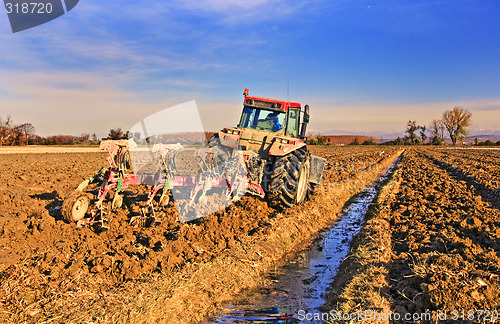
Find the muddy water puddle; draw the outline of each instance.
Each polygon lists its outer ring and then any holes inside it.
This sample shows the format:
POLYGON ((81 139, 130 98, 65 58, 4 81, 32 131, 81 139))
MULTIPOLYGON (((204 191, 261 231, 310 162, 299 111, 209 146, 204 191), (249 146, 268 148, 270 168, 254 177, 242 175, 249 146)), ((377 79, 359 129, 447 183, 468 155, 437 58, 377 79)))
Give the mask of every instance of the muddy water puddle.
POLYGON ((325 302, 324 297, 331 282, 336 274, 341 263, 349 251, 352 238, 359 232, 363 225, 364 217, 383 184, 392 173, 399 160, 399 158, 373 186, 369 186, 356 196, 344 210, 338 220, 327 230, 323 231, 310 247, 299 252, 294 259, 285 266, 272 272, 269 277, 273 283, 269 286, 260 288, 237 298, 231 305, 227 305, 225 310, 213 318, 201 323, 271 323, 275 324, 280 323, 322 323, 321 321, 307 320, 320 312, 319 308, 325 302))

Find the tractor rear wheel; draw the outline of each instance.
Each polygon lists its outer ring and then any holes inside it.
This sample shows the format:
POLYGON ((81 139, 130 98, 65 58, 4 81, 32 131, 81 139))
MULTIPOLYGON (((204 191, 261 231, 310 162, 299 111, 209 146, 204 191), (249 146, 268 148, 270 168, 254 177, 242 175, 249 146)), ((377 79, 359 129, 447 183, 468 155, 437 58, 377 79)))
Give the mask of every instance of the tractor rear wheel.
POLYGON ((288 155, 276 158, 270 176, 268 188, 268 196, 271 203, 274 207, 290 207, 303 201, 306 197, 308 191, 309 185, 310 159, 307 149, 303 147, 292 152, 288 155))
POLYGON ((75 191, 67 197, 64 201, 61 208, 61 212, 64 220, 71 223, 76 222, 84 218, 89 206, 90 202, 89 197, 85 194, 79 191, 75 191))

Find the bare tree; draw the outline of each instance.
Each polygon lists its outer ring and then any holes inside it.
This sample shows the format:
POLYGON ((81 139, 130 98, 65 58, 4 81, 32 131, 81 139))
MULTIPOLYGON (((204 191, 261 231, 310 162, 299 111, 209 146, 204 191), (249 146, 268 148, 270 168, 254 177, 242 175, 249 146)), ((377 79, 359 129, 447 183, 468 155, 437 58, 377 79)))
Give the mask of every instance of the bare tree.
POLYGON ((7 116, 7 118, 4 122, 0 116, 0 146, 2 146, 8 139, 12 137, 12 120, 10 116, 7 116))
POLYGON ((82 133, 79 138, 79 140, 83 143, 88 143, 90 138, 90 134, 88 133, 82 133))
POLYGON ((443 139, 444 141, 445 128, 444 124, 442 120, 440 120, 439 128, 439 132, 441 139, 443 139))
POLYGON ((443 115, 442 121, 444 126, 448 132, 454 146, 458 139, 462 139, 469 134, 467 129, 471 124, 471 118, 472 114, 468 111, 461 107, 455 107, 450 111, 446 111, 443 115))
POLYGON ((424 125, 425 126, 421 126, 420 131, 420 136, 422 141, 422 145, 423 143, 424 145, 427 138, 426 131, 426 126, 424 125))
POLYGON ((125 135, 120 127, 115 129, 111 129, 108 135, 108 138, 114 140, 118 140, 123 139, 125 135))
POLYGON ((411 121, 410 119, 407 124, 407 128, 405 132, 408 133, 408 139, 411 144, 416 144, 418 139, 416 133, 418 130, 422 128, 421 126, 416 124, 416 121, 411 121))
POLYGON ((443 143, 443 131, 444 127, 442 121, 443 120, 433 120, 431 123, 430 129, 431 133, 431 143, 435 145, 442 145, 443 143))
POLYGON ((25 123, 15 127, 17 128, 24 134, 26 141, 26 145, 29 145, 28 139, 29 141, 29 136, 33 135, 35 131, 35 127, 30 123, 25 123))
POLYGON ((12 146, 16 145, 20 146, 24 144, 26 139, 24 132, 20 126, 21 125, 17 125, 12 128, 12 132, 13 136, 12 135, 13 140, 11 143, 12 146))

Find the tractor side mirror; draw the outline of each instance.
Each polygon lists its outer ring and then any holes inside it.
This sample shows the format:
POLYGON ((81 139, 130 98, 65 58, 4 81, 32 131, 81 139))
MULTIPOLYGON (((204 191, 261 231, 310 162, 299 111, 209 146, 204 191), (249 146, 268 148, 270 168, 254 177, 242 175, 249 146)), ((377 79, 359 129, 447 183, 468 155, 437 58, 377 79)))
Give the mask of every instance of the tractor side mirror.
POLYGON ((304 108, 304 112, 303 119, 300 132, 300 137, 303 138, 305 137, 306 129, 307 129, 307 125, 309 122, 309 105, 305 105, 304 108))

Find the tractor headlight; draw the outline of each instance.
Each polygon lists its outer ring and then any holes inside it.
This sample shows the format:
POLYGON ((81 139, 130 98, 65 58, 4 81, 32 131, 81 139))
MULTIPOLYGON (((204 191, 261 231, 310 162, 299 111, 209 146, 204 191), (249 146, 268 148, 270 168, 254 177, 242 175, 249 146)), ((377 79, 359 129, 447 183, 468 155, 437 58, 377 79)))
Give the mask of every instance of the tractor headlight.
POLYGON ((240 131, 238 130, 228 129, 224 129, 224 131, 225 133, 230 134, 239 135, 240 133, 240 131))

